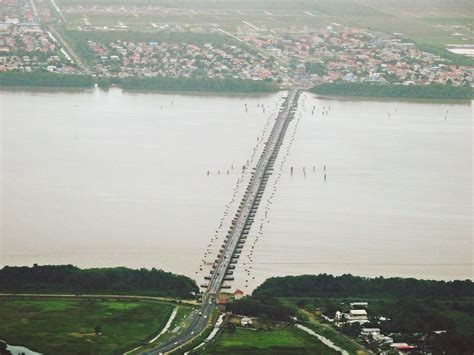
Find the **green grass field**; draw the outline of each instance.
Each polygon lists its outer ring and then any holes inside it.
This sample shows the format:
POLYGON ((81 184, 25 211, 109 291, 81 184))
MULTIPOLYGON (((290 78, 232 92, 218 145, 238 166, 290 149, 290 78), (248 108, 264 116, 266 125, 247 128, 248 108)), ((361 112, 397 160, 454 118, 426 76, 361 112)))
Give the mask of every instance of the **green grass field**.
POLYGON ((335 354, 339 353, 320 343, 316 338, 293 327, 283 328, 266 331, 252 330, 237 328, 234 334, 225 329, 216 342, 203 352, 205 354, 224 354, 228 355, 235 354, 320 354, 335 354))
POLYGON ((135 346, 138 342, 159 332, 166 322, 174 306, 168 304, 155 302, 90 300, 75 300, 51 299, 45 300, 37 299, 0 299, 0 338, 10 344, 25 346, 35 351, 47 354, 112 354, 121 353, 135 346), (96 336, 95 329, 96 325, 101 327, 101 334, 96 336))

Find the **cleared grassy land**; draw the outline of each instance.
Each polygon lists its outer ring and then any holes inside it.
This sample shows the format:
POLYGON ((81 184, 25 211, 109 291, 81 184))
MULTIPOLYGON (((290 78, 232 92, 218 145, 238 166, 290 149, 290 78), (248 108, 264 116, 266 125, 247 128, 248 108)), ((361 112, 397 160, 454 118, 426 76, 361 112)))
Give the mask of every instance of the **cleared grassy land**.
POLYGON ((202 353, 206 354, 273 354, 334 354, 339 353, 327 347, 321 343, 315 338, 293 327, 288 328, 276 329, 268 331, 256 331, 238 328, 234 333, 224 330, 218 340, 211 346, 202 353))
POLYGON ((152 302, 132 302, 97 300, 66 300, 60 299, 48 300, 16 299, 0 299, 0 338, 13 345, 22 345, 36 351, 48 354, 105 354, 120 353, 133 347, 142 340, 150 337, 160 331, 165 324, 173 308, 170 304, 152 302), (96 326, 100 326, 100 335, 96 334, 95 330, 96 326))

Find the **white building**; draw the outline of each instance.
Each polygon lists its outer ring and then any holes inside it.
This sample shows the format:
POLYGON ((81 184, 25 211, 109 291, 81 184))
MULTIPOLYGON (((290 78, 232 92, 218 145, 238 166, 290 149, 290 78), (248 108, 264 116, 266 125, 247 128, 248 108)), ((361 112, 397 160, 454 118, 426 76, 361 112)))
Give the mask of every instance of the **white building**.
POLYGON ((242 317, 241 322, 240 321, 241 325, 241 326, 246 327, 244 326, 250 325, 254 324, 253 323, 251 318, 247 317, 242 317))
POLYGON ((368 319, 366 310, 350 310, 349 317, 349 319, 348 319, 350 323, 356 323, 363 324, 368 322, 368 319))
POLYGON ((379 328, 362 328, 361 333, 361 335, 369 335, 380 334, 380 332, 381 332, 379 328))

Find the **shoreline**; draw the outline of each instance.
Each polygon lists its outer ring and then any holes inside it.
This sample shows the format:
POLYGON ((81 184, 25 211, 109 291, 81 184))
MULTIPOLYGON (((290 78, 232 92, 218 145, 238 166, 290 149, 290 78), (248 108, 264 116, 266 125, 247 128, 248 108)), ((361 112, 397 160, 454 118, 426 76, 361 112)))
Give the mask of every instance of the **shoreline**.
POLYGON ((395 97, 362 96, 340 95, 325 95, 313 93, 308 90, 306 91, 320 99, 332 100, 347 101, 369 101, 373 102, 375 101, 388 102, 399 101, 397 102, 418 103, 445 104, 462 104, 471 105, 473 98, 467 99, 441 99, 419 98, 395 97))
MULTIPOLYGON (((152 94, 169 95, 209 96, 230 97, 240 97, 251 96, 260 97, 287 91, 287 89, 281 89, 277 91, 265 92, 257 91, 253 92, 219 91, 203 91, 181 90, 146 90, 124 89, 119 86, 113 86, 108 89, 103 89, 97 86, 91 87, 57 87, 35 86, 0 86, 0 92, 21 92, 44 93, 50 92, 61 93, 83 93, 99 91, 105 93, 111 90, 119 90, 124 93, 133 94, 144 94, 148 95, 152 94)), ((474 98, 466 99, 441 99, 419 98, 395 97, 362 96, 342 95, 326 95, 313 93, 309 90, 302 90, 315 96, 319 99, 329 100, 350 101, 388 102, 426 103, 437 104, 459 104, 470 105, 474 100, 474 98)))
POLYGON ((0 92, 19 92, 42 93, 54 92, 57 93, 83 93, 88 92, 92 93, 96 91, 106 93, 112 90, 118 90, 130 94, 146 94, 175 95, 209 96, 234 97, 257 96, 264 96, 278 93, 287 90, 267 91, 269 92, 257 91, 203 91, 181 90, 145 90, 125 89, 119 86, 111 86, 110 88, 104 89, 97 86, 91 87, 57 87, 35 86, 0 86, 0 92))

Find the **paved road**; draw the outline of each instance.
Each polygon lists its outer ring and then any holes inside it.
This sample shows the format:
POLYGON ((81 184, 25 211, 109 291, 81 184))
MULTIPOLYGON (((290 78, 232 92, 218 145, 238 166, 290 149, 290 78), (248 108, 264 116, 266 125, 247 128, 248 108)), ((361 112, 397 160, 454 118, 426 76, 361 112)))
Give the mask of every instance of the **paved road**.
POLYGON ((216 308, 215 300, 222 285, 236 248, 247 224, 248 224, 251 211, 256 207, 256 198, 258 193, 264 186, 262 183, 268 169, 272 165, 271 161, 275 156, 278 151, 281 140, 286 131, 285 129, 291 117, 292 108, 296 106, 299 95, 298 90, 293 90, 288 95, 277 118, 271 133, 256 167, 252 175, 250 182, 244 195, 242 208, 239 209, 235 218, 235 222, 223 251, 215 266, 213 274, 203 298, 203 303, 200 310, 192 313, 187 320, 189 326, 174 339, 170 339, 161 344, 156 348, 146 352, 148 354, 156 354, 165 353, 176 349, 187 343, 203 331, 209 323, 212 313, 216 308))
POLYGON ((203 331, 210 322, 210 318, 216 306, 214 302, 209 302, 209 299, 206 300, 208 301, 204 303, 199 311, 195 311, 187 318, 187 322, 188 326, 174 339, 170 338, 170 339, 162 343, 156 348, 146 351, 146 354, 160 354, 168 352, 173 350, 187 343, 194 338, 203 331))

